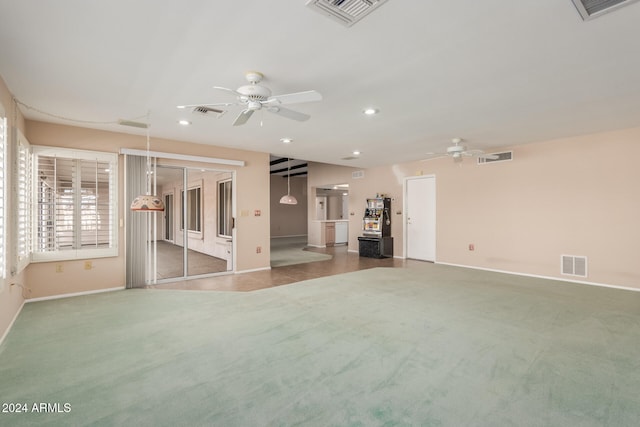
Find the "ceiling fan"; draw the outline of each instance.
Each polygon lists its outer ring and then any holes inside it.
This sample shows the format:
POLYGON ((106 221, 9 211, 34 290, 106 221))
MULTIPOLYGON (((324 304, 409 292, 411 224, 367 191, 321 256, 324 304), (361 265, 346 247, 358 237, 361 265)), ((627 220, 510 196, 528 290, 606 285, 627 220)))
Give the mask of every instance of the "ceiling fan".
POLYGON ((446 151, 441 153, 436 153, 432 152, 427 154, 429 157, 421 161, 426 161, 442 157, 450 157, 454 159, 454 162, 461 162, 464 157, 475 157, 493 160, 499 159, 499 155, 486 154, 481 150, 478 149, 468 150, 466 146, 461 144, 463 140, 462 138, 453 138, 451 142, 454 145, 447 147, 446 151))
POLYGON ((214 86, 215 89, 227 92, 236 96, 236 102, 226 103, 198 104, 177 106, 180 108, 208 108, 212 107, 241 106, 242 110, 233 122, 234 126, 244 125, 256 110, 263 110, 291 119, 299 121, 305 121, 309 119, 309 115, 283 107, 281 105, 310 102, 321 101, 322 97, 320 93, 314 90, 278 95, 273 95, 270 89, 260 84, 264 77, 262 73, 254 71, 245 72, 245 77, 250 84, 241 86, 235 90, 222 87, 214 86))

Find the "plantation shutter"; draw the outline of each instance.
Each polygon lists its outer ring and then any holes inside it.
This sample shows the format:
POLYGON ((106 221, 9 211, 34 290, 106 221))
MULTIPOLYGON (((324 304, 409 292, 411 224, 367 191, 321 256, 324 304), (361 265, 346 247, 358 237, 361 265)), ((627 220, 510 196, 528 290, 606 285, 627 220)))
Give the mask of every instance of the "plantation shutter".
POLYGON ((117 219, 116 198, 117 155, 113 154, 84 152, 80 153, 74 151, 67 157, 64 152, 52 155, 37 152, 36 158, 37 178, 36 241, 34 259, 43 260, 52 258, 48 254, 58 254, 53 258, 60 259, 85 258, 117 255, 117 219))
POLYGON ((17 234, 17 267, 19 272, 29 264, 31 256, 31 207, 32 194, 31 190, 32 186, 32 158, 30 145, 24 136, 18 130, 17 137, 17 166, 16 170, 17 202, 16 224, 17 234))

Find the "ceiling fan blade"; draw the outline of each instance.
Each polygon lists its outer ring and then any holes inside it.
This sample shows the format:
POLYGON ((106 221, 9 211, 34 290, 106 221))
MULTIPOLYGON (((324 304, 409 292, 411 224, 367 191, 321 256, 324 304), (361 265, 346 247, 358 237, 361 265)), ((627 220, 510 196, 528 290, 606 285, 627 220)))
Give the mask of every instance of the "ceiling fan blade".
POLYGON ((322 95, 318 92, 314 90, 272 96, 262 103, 273 104, 289 104, 311 102, 322 101, 322 95))
POLYGON ((286 108, 273 106, 268 108, 267 110, 272 113, 291 119, 299 121, 307 121, 310 117, 309 115, 292 110, 286 108))
POLYGON ((427 153, 427 158, 420 160, 422 162, 428 161, 440 158, 447 157, 448 155, 444 153, 427 153))
POLYGON ((240 112, 240 113, 236 118, 233 124, 233 126, 237 126, 245 124, 249 118, 250 118, 254 111, 255 110, 248 110, 248 109, 240 112))
POLYGON ((213 86, 213 89, 224 91, 232 94, 238 96, 242 95, 235 90, 223 87, 215 86, 213 86))
POLYGON ((236 105, 236 103, 205 103, 203 104, 198 104, 182 105, 178 105, 177 108, 179 109, 183 109, 201 107, 219 107, 236 105))

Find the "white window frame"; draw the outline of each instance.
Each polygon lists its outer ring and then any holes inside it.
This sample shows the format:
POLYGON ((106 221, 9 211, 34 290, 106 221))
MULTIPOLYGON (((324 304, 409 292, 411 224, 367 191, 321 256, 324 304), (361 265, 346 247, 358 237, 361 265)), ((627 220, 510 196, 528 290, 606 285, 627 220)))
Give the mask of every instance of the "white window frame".
POLYGON ((204 219, 203 215, 204 211, 203 209, 204 201, 204 186, 202 181, 197 181, 196 183, 192 183, 188 188, 185 195, 185 190, 181 189, 180 197, 180 208, 181 212, 180 231, 184 231, 185 226, 187 227, 187 231, 189 236, 201 238, 204 232, 204 219), (191 207, 190 200, 195 200, 196 205, 195 216, 196 216, 195 220, 197 229, 193 229, 189 228, 189 217, 191 212, 191 207), (191 199, 190 195, 192 191, 196 191, 197 195, 197 199, 191 199), (185 203, 187 204, 186 211, 186 218, 185 215, 185 203))
MULTIPOLYGON (((55 147, 33 146, 33 166, 32 181, 33 185, 32 198, 33 209, 32 232, 32 262, 43 262, 85 259, 118 256, 118 250, 118 154, 102 152, 70 149, 55 147), (37 227, 39 218, 38 212, 39 206, 37 189, 39 181, 38 160, 39 156, 54 157, 65 159, 105 162, 109 163, 109 214, 110 218, 109 229, 109 246, 97 248, 80 248, 75 244, 73 249, 42 251, 38 247, 37 227)), ((76 195, 74 215, 78 215, 80 207, 79 199, 76 195)), ((76 239, 80 238, 76 235, 76 239)))
POLYGON ((15 221, 16 233, 16 261, 17 273, 19 273, 28 266, 31 260, 32 250, 32 217, 33 209, 32 202, 33 198, 32 191, 33 186, 32 175, 32 171, 33 157, 31 147, 29 143, 22 133, 16 130, 17 138, 17 144, 15 172, 16 192, 16 217, 15 221))
POLYGON ((229 178, 217 182, 217 197, 218 201, 217 218, 217 233, 218 237, 228 238, 232 238, 233 230, 233 207, 232 203, 233 197, 233 179, 229 178), (228 185, 230 192, 228 198, 226 191, 228 185), (224 232, 228 225, 229 234, 225 234, 224 232), (220 191, 224 188, 224 192, 220 191))

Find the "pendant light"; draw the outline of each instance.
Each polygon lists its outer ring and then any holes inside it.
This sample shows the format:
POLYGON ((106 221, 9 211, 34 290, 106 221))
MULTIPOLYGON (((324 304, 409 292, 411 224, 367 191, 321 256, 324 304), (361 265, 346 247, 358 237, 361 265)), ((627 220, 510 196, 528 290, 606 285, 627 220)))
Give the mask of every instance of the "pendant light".
POLYGON ((287 194, 281 197, 280 202, 282 204, 292 205, 296 205, 298 203, 296 198, 294 196, 290 195, 290 160, 288 157, 287 162, 288 162, 287 173, 287 178, 288 190, 287 194))
POLYGON ((146 129, 146 180, 147 178, 146 187, 146 194, 136 196, 130 206, 130 211, 151 212, 165 211, 165 207, 162 199, 157 196, 151 194, 152 173, 151 169, 150 152, 150 137, 149 128, 150 126, 147 122, 146 129))

